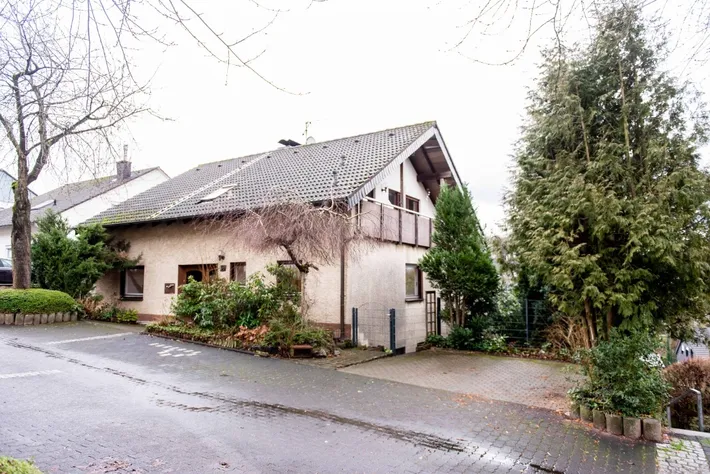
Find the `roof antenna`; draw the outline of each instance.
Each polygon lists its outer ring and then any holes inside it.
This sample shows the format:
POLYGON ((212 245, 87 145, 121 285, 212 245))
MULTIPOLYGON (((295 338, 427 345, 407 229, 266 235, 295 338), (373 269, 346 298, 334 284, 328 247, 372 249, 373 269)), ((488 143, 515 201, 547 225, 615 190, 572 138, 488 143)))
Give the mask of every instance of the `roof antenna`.
POLYGON ((123 161, 128 161, 128 144, 124 144, 123 147, 123 161))

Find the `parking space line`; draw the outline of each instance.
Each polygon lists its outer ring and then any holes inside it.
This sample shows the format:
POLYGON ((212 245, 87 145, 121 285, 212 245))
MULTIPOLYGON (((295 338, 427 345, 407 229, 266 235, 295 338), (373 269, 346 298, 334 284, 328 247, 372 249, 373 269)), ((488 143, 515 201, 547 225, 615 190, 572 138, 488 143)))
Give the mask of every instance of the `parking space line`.
POLYGON ((134 333, 121 333, 108 335, 88 337, 82 338, 54 341, 45 343, 47 345, 55 345, 68 343, 81 342, 86 341, 99 340, 126 336, 134 333))
POLYGON ((0 374, 0 379, 22 378, 27 377, 46 375, 56 374, 62 372, 59 370, 48 370, 44 371, 35 371, 19 373, 4 374, 0 374))

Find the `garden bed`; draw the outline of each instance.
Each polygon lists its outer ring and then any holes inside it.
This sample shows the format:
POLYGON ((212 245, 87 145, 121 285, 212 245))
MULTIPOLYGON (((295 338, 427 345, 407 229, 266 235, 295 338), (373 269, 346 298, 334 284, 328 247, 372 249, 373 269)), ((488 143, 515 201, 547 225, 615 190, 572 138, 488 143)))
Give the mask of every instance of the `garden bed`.
MULTIPOLYGON (((281 349, 276 346, 263 344, 263 339, 270 329, 264 325, 251 329, 244 327, 215 330, 199 327, 193 324, 174 321, 170 323, 155 323, 147 326, 143 334, 198 344, 210 347, 253 355, 266 356, 273 356, 286 355, 290 352, 286 349, 281 349)), ((312 357, 327 357, 335 355, 335 351, 322 353, 323 348, 313 348, 312 357)))

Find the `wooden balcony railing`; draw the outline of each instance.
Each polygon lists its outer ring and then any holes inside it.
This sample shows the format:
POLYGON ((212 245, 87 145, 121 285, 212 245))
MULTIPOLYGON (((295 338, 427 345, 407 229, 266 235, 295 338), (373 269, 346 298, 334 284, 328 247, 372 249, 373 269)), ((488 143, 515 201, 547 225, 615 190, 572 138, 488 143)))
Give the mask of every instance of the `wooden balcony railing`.
POLYGON ((367 198, 365 198, 360 205, 359 219, 360 225, 365 235, 382 240, 428 248, 431 246, 432 222, 431 218, 401 207, 367 198))

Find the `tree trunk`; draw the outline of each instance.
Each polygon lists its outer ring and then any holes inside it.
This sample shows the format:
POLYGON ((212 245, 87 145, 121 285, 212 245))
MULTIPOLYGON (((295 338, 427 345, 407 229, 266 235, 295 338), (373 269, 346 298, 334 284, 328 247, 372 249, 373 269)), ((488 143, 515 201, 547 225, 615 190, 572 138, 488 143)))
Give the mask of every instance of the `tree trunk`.
POLYGON ((30 213, 31 209, 28 192, 28 173, 26 160, 18 156, 18 178, 15 188, 15 202, 13 207, 11 239, 13 267, 13 287, 17 289, 25 289, 30 288, 31 282, 31 228, 30 213))
POLYGON ((597 334, 596 323, 591 302, 587 297, 584 302, 585 316, 589 333, 589 342, 592 347, 596 345, 597 334))
POLYGON ((605 326, 606 334, 606 340, 608 341, 610 338, 611 329, 614 327, 614 314, 613 307, 610 307, 607 312, 606 319, 606 328, 605 326))
POLYGON ((301 294, 301 300, 300 309, 302 318, 305 323, 308 319, 308 306, 306 290, 306 278, 309 272, 301 272, 301 286, 300 290, 301 294))

